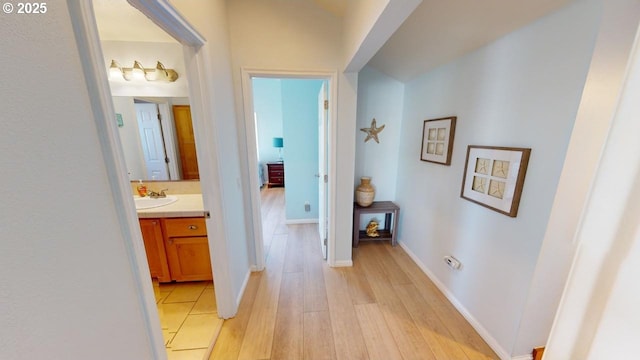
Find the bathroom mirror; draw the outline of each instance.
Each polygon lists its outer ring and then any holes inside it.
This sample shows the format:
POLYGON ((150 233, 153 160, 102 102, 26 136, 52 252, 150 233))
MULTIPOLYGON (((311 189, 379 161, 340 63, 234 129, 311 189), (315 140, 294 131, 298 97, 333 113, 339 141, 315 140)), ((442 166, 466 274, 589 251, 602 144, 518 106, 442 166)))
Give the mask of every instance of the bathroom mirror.
POLYGON ((199 175, 190 108, 188 98, 180 97, 153 97, 113 96, 113 100, 122 148, 124 153, 129 179, 133 181, 141 179, 146 181, 191 180, 199 180, 199 175))

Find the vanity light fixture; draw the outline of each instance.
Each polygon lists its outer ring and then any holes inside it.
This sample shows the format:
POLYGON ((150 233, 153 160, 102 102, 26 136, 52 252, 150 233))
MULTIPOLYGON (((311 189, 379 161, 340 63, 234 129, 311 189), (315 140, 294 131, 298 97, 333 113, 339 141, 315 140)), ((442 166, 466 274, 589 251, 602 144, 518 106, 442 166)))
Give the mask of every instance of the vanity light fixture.
POLYGON ((112 60, 109 69, 109 76, 111 77, 122 76, 126 81, 130 81, 134 79, 145 79, 148 81, 164 81, 173 82, 177 80, 179 76, 175 70, 165 68, 163 64, 158 61, 155 68, 144 68, 140 62, 136 60, 131 68, 122 67, 114 60, 112 60))

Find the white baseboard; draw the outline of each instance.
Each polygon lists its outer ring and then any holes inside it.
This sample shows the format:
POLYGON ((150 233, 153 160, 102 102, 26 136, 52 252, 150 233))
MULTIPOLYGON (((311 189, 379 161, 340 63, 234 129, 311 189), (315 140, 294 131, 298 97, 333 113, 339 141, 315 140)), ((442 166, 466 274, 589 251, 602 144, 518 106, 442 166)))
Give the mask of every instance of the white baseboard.
POLYGON ((342 260, 340 261, 336 261, 332 264, 329 265, 332 267, 352 267, 353 265, 353 261, 351 260, 342 260))
POLYGON ((260 271, 264 270, 264 268, 260 269, 255 265, 251 265, 250 268, 250 272, 260 272, 260 271))
POLYGON ((253 271, 252 270, 255 266, 251 266, 249 270, 248 270, 242 285, 239 293, 236 299, 236 308, 239 308, 239 306, 249 281, 250 276, 253 271))
MULTIPOLYGON (((409 256, 431 280, 446 297, 463 316, 471 325, 499 357, 503 360, 512 360, 512 358, 508 352, 503 349, 495 339, 456 298, 450 291, 422 262, 403 242, 398 242, 399 244, 409 256)), ((524 360, 519 357, 518 360, 524 360)))
POLYGON ((316 224, 320 221, 316 218, 314 219, 312 218, 310 219, 287 219, 285 222, 285 224, 289 225, 300 224, 316 224))
POLYGON ((533 360, 533 356, 529 354, 527 355, 522 355, 510 358, 512 359, 510 360, 533 360))

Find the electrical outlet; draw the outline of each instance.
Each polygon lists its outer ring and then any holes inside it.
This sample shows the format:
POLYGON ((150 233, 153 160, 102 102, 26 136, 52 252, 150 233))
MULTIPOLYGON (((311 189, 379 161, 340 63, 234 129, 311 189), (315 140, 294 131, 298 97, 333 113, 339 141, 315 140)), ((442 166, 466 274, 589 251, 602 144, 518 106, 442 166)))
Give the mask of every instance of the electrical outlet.
POLYGON ((444 258, 444 262, 450 267, 455 270, 459 270, 460 269, 462 265, 461 262, 452 256, 445 256, 444 258))
POLYGON ((304 206, 305 212, 310 212, 310 204, 307 200, 307 202, 305 202, 304 206))

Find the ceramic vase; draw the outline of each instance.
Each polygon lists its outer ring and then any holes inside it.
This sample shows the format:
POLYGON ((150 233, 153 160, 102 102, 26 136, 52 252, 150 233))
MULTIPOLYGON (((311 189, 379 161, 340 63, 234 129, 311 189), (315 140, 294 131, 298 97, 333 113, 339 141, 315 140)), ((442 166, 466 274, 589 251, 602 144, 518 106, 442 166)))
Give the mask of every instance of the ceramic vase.
POLYGON ((361 177, 361 181, 360 185, 356 189, 356 203, 362 207, 366 207, 370 206, 373 202, 375 195, 375 190, 371 183, 371 177, 361 177))

